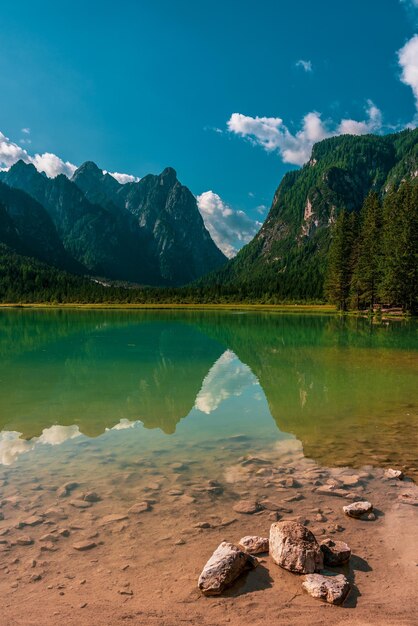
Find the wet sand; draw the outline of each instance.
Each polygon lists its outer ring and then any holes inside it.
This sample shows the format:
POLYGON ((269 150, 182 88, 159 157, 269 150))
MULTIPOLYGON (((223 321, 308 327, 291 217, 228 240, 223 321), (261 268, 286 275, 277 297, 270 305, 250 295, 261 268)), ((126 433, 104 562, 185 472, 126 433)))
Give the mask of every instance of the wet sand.
POLYGON ((206 455, 186 449, 183 458, 152 454, 124 463, 119 455, 90 454, 84 465, 81 456, 61 455, 61 460, 46 459, 36 467, 23 460, 18 472, 6 467, 0 470, 1 499, 0 544, 0 590, 3 600, 1 626, 66 625, 99 626, 125 624, 176 626, 183 624, 220 625, 315 624, 415 625, 418 575, 418 508, 399 501, 402 493, 418 494, 413 481, 386 480, 382 468, 323 468, 303 456, 301 445, 295 440, 279 442, 262 450, 248 450, 246 442, 238 437, 206 455), (260 564, 219 597, 203 597, 197 589, 197 579, 207 559, 222 540, 237 542, 246 534, 267 535, 273 520, 296 518, 307 524, 319 541, 327 537, 346 541, 353 551, 349 564, 334 571, 346 574, 353 588, 343 607, 327 605, 302 592, 302 578, 279 568, 268 555, 260 557, 260 564), (341 508, 358 496, 373 503, 377 518, 372 521, 350 519, 341 508), (235 512, 232 507, 241 499, 256 499, 263 508, 252 516, 235 512), (347 493, 347 497, 318 493, 325 484, 347 493), (88 492, 95 492, 101 500, 92 503, 81 499, 88 492), (60 488, 69 481, 79 483, 64 496, 60 488), (142 512, 127 512, 136 503, 144 503, 142 512), (80 552, 73 547, 81 542, 92 546, 80 552))

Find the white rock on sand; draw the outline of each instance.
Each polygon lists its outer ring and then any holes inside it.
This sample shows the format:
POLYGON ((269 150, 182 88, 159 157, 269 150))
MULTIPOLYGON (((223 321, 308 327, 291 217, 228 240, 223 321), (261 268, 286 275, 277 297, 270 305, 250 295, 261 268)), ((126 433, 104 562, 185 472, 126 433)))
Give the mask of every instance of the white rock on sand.
POLYGON ((294 573, 303 574, 313 573, 323 568, 323 554, 318 543, 310 530, 299 522, 286 520, 278 522, 272 524, 270 529, 269 548, 270 554, 276 564, 294 573))
POLYGON ((371 513, 373 509, 373 505, 367 501, 359 501, 343 507, 343 511, 347 516, 355 518, 361 518, 369 513, 371 513))
POLYGON ((401 470, 397 470, 392 468, 385 469, 384 476, 389 479, 394 479, 403 480, 404 476, 403 472, 401 470))
POLYGON ((198 587, 204 595, 218 595, 244 572, 255 567, 258 563, 257 559, 244 552, 237 546, 228 542, 222 542, 215 551, 207 562, 202 571, 198 581, 198 587))
POLYGON ((313 597, 331 604, 339 605, 343 603, 347 596, 350 590, 350 583, 344 575, 330 576, 325 576, 318 574, 310 574, 304 577, 306 578, 302 584, 302 588, 313 597))
POLYGON ((249 554, 257 554, 264 553, 269 551, 269 539, 265 537, 255 536, 245 536, 240 539, 239 543, 239 547, 245 552, 249 554))

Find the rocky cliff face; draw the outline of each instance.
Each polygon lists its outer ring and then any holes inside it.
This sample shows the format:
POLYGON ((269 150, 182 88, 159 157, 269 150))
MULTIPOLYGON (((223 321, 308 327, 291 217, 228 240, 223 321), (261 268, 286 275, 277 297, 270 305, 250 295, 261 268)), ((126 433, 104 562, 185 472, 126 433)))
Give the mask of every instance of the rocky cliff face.
POLYGON ((196 199, 190 191, 178 181, 175 169, 167 168, 159 175, 147 175, 138 182, 121 185, 109 175, 104 173, 92 163, 85 163, 75 173, 72 179, 83 192, 87 198, 105 205, 113 211, 127 212, 135 221, 137 227, 149 244, 164 284, 178 285, 186 283, 221 266, 226 262, 226 258, 214 243, 205 227, 197 206, 196 199))
MULTIPOLYGON (((72 259, 74 268, 94 275, 152 285, 178 285, 186 283, 221 266, 227 260, 215 245, 205 228, 194 197, 189 190, 178 182, 174 170, 167 169, 159 176, 147 176, 139 182, 122 185, 91 162, 84 163, 75 173, 71 181, 63 175, 50 179, 36 171, 34 166, 19 161, 9 171, 0 173, 0 178, 8 187, 23 191, 31 197, 33 202, 25 216, 20 215, 20 229, 25 225, 28 237, 38 222, 38 232, 43 231, 45 249, 59 238, 67 259, 72 259), (42 224, 36 216, 42 211, 42 224)), ((43 255, 34 250, 33 256, 60 266, 64 265, 43 255)), ((15 207, 15 213, 19 214, 19 202, 15 207)), ((65 269, 72 269, 67 263, 65 269)))
POLYGON ((263 226, 255 238, 218 272, 205 279, 202 284, 223 284, 248 287, 253 293, 275 292, 284 298, 317 298, 323 296, 323 283, 330 238, 330 227, 341 210, 359 211, 368 192, 372 190, 384 194, 393 186, 397 186, 402 179, 415 176, 418 169, 418 130, 383 136, 354 136, 346 135, 325 140, 315 145, 309 162, 299 170, 286 173, 274 196, 271 208, 263 226))

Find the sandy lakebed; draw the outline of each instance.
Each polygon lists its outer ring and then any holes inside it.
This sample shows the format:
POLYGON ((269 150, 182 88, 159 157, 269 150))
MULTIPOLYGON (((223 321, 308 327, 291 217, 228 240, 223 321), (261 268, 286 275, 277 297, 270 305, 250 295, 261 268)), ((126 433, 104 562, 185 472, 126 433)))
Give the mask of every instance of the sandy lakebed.
POLYGON ((347 468, 324 468, 304 457, 299 443, 293 439, 278 443, 253 457, 245 453, 245 437, 232 438, 210 459, 184 458, 182 462, 154 462, 145 456, 127 468, 116 458, 98 456, 77 470, 69 455, 45 483, 44 468, 22 467, 17 480, 9 481, 10 468, 1 469, 2 491, 0 533, 0 588, 3 602, 1 623, 5 626, 93 625, 128 624, 175 626, 182 624, 213 626, 223 624, 314 624, 411 625, 416 623, 416 592, 418 580, 418 560, 417 507, 402 501, 402 493, 417 501, 417 486, 406 477, 404 481, 385 479, 383 470, 369 466, 354 470, 347 468), (301 588, 303 578, 276 566, 268 555, 261 555, 258 567, 241 577, 220 597, 204 597, 197 588, 198 575, 221 540, 237 543, 243 535, 268 535, 270 525, 277 519, 296 519, 307 525, 319 541, 327 537, 346 541, 353 550, 349 563, 334 570, 345 574, 353 587, 343 607, 327 605, 307 595, 301 588), (357 498, 372 502, 376 519, 364 521, 347 517, 341 507, 357 498), (253 514, 238 514, 233 507, 243 499, 259 502, 260 510, 253 514))

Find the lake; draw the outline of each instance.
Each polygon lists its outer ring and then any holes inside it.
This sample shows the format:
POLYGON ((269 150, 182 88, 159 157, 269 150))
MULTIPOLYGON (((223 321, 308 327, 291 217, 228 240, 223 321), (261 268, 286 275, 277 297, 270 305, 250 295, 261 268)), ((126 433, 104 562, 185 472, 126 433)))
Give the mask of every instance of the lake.
MULTIPOLYGON (((352 547, 350 563, 340 568, 354 587, 344 609, 356 608, 356 618, 363 624, 409 624, 415 608, 417 546, 416 531, 417 493, 412 479, 418 475, 418 345, 416 321, 374 324, 366 319, 333 315, 224 311, 52 310, 0 310, 0 588, 5 622, 9 624, 38 624, 41 605, 43 624, 116 624, 135 623, 171 626, 183 623, 208 625, 224 623, 227 613, 235 624, 273 623, 280 611, 283 624, 323 624, 323 606, 302 592, 299 578, 262 557, 258 567, 240 580, 220 599, 203 599, 197 588, 197 577, 212 552, 223 539, 236 542, 245 535, 268 535, 271 522, 282 519, 300 520, 319 538, 339 536, 352 547), (348 519, 341 507, 358 498, 372 501, 375 513, 364 521, 348 519), (385 479, 384 467, 403 469, 405 481, 385 479)), ((331 624, 347 623, 343 609, 329 606, 331 624)))
POLYGON ((255 451, 282 439, 295 438, 301 443, 305 456, 325 465, 375 465, 400 464, 408 471, 416 472, 415 451, 410 443, 417 441, 418 387, 418 346, 417 325, 413 322, 394 322, 375 326, 365 319, 315 315, 224 312, 17 310, 0 311, 0 422, 1 428, 0 459, 4 465, 18 466, 40 458, 52 464, 68 453, 87 456, 90 448, 129 460, 130 456, 159 450, 158 454, 173 458, 187 450, 200 458, 211 455, 226 439, 245 435, 246 445, 255 451))

